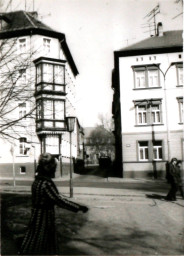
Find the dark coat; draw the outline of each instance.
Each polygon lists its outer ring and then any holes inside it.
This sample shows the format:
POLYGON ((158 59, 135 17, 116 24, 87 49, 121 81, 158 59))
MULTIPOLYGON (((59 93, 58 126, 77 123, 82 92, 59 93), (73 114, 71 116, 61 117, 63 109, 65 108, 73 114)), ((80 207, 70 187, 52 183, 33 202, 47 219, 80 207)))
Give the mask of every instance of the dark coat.
POLYGON ((80 205, 70 201, 60 196, 58 191, 54 183, 51 179, 42 176, 38 176, 33 183, 32 188, 32 210, 30 222, 25 236, 21 247, 20 254, 25 255, 55 255, 57 252, 57 248, 55 226, 55 218, 54 205, 67 209, 71 211, 76 212, 80 209, 80 205))

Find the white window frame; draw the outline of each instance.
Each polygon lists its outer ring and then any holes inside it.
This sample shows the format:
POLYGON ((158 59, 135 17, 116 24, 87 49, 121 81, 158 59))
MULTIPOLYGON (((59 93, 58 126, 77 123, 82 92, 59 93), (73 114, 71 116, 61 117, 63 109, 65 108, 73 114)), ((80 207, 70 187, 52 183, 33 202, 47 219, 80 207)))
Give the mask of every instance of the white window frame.
POLYGON ((138 144, 138 153, 139 161, 149 161, 149 142, 147 141, 139 141, 138 144), (147 143, 147 146, 140 146, 140 143, 147 143), (143 153, 143 159, 141 159, 141 149, 143 153), (146 149, 147 151, 148 158, 146 158, 146 149))
POLYGON ((27 114, 27 107, 26 102, 21 102, 23 103, 19 103, 19 118, 23 118, 22 117, 26 118, 27 117, 23 117, 27 114))
POLYGON ((136 113, 137 117, 137 124, 140 125, 146 125, 147 123, 147 108, 146 104, 144 105, 138 105, 136 106, 137 114, 136 113), (141 122, 139 122, 139 117, 141 114, 141 122), (144 107, 145 107, 145 110, 142 110, 139 108, 144 107), (144 113, 145 115, 145 123, 144 120, 144 113))
POLYGON ((153 104, 155 103, 151 104, 150 109, 151 107, 151 123, 154 124, 160 124, 161 122, 161 113, 160 104, 153 104), (158 109, 154 110, 153 107, 154 106, 158 106, 158 109), (154 115, 155 122, 154 123, 153 116, 154 115))
POLYGON ((20 166, 20 173, 21 175, 25 175, 26 173, 26 167, 24 166, 20 166), (22 168, 25 168, 25 172, 22 171, 22 168))
POLYGON ((18 38, 18 47, 19 53, 25 53, 27 49, 27 38, 25 37, 20 37, 22 38, 18 38))
POLYGON ((43 38, 43 48, 46 53, 49 53, 51 49, 51 39, 49 38, 43 38))
POLYGON ((26 156, 27 154, 27 147, 26 149, 27 143, 27 138, 25 137, 21 137, 19 140, 19 154, 22 155, 26 156), (20 141, 23 140, 25 141, 20 141))
POLYGON ((160 87, 160 81, 159 68, 156 66, 158 65, 145 65, 141 66, 132 66, 134 74, 134 88, 137 89, 144 89, 155 88, 160 87), (141 77, 143 78, 144 76, 144 81, 145 82, 141 83, 141 77), (142 76, 141 74, 142 72, 142 76))
POLYGON ((178 100, 179 111, 179 123, 183 123, 184 119, 184 115, 183 102, 183 98, 181 97, 176 99, 178 100))
POLYGON ((163 153, 162 140, 161 143, 161 145, 154 145, 154 142, 160 142, 160 141, 154 141, 153 144, 153 160, 154 160, 158 161, 163 160, 163 153), (159 158, 159 149, 161 149, 162 158, 159 158), (156 150, 156 158, 154 158, 154 150, 156 150))
POLYGON ((146 88, 146 74, 145 70, 136 70, 135 73, 135 87, 138 88, 146 88))
POLYGON ((179 86, 183 86, 183 64, 182 63, 178 63, 177 65, 176 63, 177 75, 177 85, 179 86))

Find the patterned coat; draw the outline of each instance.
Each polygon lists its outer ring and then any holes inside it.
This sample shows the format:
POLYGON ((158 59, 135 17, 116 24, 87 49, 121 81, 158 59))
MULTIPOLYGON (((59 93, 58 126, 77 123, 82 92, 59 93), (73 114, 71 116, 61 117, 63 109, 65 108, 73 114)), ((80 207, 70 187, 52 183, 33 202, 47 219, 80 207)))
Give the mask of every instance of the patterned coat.
POLYGON ((23 255, 55 255, 57 252, 56 236, 55 227, 55 218, 54 205, 76 212, 80 209, 81 206, 64 198, 60 196, 58 191, 54 183, 51 179, 42 176, 38 176, 33 183, 32 188, 32 210, 30 222, 21 247, 20 254, 23 255))

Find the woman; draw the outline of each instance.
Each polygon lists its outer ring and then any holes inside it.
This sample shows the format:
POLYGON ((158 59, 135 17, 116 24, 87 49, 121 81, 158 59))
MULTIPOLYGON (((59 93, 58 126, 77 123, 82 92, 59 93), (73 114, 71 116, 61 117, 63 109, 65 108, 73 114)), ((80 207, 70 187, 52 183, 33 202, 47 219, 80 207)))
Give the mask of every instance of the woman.
POLYGON ((79 205, 60 196, 58 191, 53 181, 51 180, 54 176, 56 169, 57 164, 55 159, 50 153, 45 153, 40 156, 37 170, 37 174, 35 180, 32 185, 32 212, 30 222, 25 236, 23 240, 19 254, 24 255, 53 255, 57 254, 56 234, 55 229, 55 218, 54 205, 61 207, 74 212, 82 211, 84 213, 88 211, 87 207, 79 205))
POLYGON ((172 158, 170 164, 169 163, 168 178, 168 182, 170 183, 171 187, 166 197, 166 200, 169 201, 176 201, 176 193, 178 189, 178 180, 177 182, 178 174, 178 169, 176 165, 178 160, 176 158, 172 158))

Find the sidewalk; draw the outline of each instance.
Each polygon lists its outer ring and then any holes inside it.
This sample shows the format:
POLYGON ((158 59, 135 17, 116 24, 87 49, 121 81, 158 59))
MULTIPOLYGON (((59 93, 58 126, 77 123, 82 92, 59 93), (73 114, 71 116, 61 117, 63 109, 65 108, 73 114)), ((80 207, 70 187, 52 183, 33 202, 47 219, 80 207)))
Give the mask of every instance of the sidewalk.
MULTIPOLYGON (((116 196, 120 197, 131 196, 141 197, 145 196, 145 193, 157 193, 155 192, 162 193, 163 196, 167 193, 169 186, 165 180, 140 179, 135 179, 117 178, 111 177, 98 180, 88 181, 81 181, 75 180, 81 175, 75 174, 73 176, 73 187, 74 197, 99 196, 116 196)), ((16 186, 5 184, 1 185, 0 190, 3 193, 14 193, 12 192, 21 193, 31 193, 31 189, 32 179, 30 179, 30 185, 16 185, 16 186)), ((60 193, 69 196, 70 191, 69 182, 70 176, 66 176, 64 177, 54 179, 60 193)))

